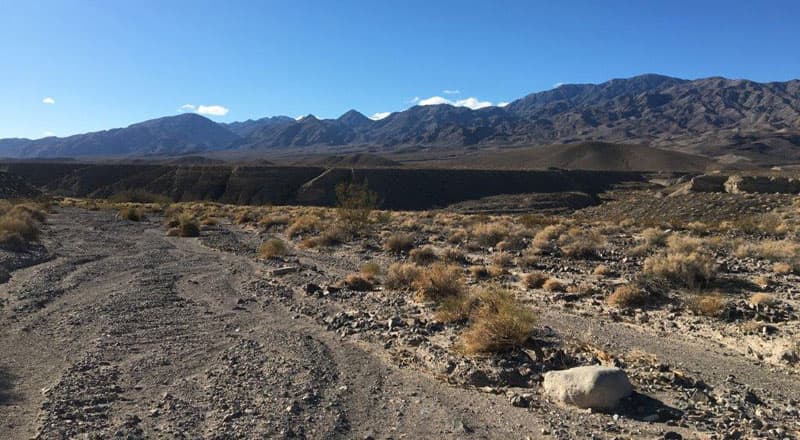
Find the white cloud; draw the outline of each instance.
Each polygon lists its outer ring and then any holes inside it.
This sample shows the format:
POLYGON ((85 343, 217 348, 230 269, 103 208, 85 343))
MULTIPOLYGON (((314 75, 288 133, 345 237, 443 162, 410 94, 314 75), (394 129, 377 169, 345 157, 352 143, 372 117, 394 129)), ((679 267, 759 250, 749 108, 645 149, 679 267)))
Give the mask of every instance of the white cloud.
POLYGON ((506 102, 505 101, 497 103, 497 107, 505 107, 510 104, 508 103, 510 102, 506 102))
POLYGON ((42 99, 42 103, 50 105, 56 104, 54 98, 50 97, 46 97, 42 99))
POLYGON ((421 99, 417 96, 416 96, 410 100, 409 101, 410 104, 415 104, 419 102, 420 100, 421 99))
POLYGON ((419 100, 417 104, 421 106, 446 104, 458 107, 466 107, 475 110, 492 106, 493 104, 488 101, 482 101, 475 97, 471 97, 454 101, 448 99, 440 96, 434 96, 430 98, 419 100))
POLYGON ((563 85, 565 84, 562 82, 558 82, 553 85, 553 88, 557 88, 562 86, 563 85))
POLYGON ((450 89, 446 89, 442 91, 444 94, 448 94, 453 95, 462 93, 459 91, 461 90, 454 89, 456 90, 450 89))
POLYGON ((377 121, 385 118, 389 116, 392 112, 378 112, 369 117, 369 119, 377 121))
POLYGON ((197 113, 204 115, 221 116, 225 116, 229 112, 228 108, 218 105, 199 105, 197 108, 197 113))
POLYGON ((205 105, 183 104, 179 109, 180 112, 192 112, 197 113, 202 115, 219 116, 225 116, 229 111, 229 109, 223 106, 217 105, 205 105))
POLYGON ((43 134, 44 137, 50 137, 55 136, 55 133, 51 131, 44 131, 43 134))

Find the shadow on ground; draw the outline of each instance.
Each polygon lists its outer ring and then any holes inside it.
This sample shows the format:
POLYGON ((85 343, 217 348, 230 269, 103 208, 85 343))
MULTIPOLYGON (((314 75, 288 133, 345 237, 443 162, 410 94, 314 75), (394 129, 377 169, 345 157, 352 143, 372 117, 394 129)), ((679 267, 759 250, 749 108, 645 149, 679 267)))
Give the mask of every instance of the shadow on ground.
POLYGON ((671 407, 659 400, 646 395, 634 392, 631 396, 623 401, 619 410, 619 414, 625 417, 639 421, 664 423, 673 420, 678 420, 683 416, 683 412, 677 408, 671 407))
POLYGON ((21 399, 13 390, 16 378, 10 371, 8 368, 0 366, 0 405, 9 405, 21 399))

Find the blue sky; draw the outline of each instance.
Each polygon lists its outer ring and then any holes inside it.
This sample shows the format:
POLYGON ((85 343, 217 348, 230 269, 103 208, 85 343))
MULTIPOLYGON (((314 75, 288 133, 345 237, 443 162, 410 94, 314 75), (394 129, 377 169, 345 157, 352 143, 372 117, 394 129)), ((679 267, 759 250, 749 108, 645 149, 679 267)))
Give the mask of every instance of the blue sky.
POLYGON ((406 109, 417 99, 437 97, 474 106, 507 102, 558 83, 597 82, 644 73, 658 73, 687 78, 722 76, 767 81, 800 78, 800 1, 753 2, 733 1, 412 1, 200 1, 138 0, 92 1, 0 0, 0 137, 39 137, 52 133, 60 136, 127 125, 154 117, 178 114, 183 106, 223 122, 281 114, 292 116, 312 113, 321 117, 336 117, 352 107, 368 115, 406 109))

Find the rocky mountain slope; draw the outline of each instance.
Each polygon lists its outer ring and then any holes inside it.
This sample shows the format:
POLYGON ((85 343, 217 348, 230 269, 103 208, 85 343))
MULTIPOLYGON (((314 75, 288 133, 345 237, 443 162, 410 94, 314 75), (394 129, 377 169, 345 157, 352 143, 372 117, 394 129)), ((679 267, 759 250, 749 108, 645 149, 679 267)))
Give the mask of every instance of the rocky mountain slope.
POLYGON ((416 106, 375 121, 352 109, 337 119, 319 119, 311 115, 297 120, 284 116, 224 124, 217 124, 200 116, 188 114, 148 121, 125 128, 63 138, 49 138, 33 141, 22 139, 0 139, 0 156, 33 157, 76 156, 123 154, 140 155, 228 149, 252 151, 313 146, 365 146, 391 151, 410 146, 444 148, 537 145, 594 141, 640 144, 724 158, 729 161, 754 159, 767 162, 800 160, 800 80, 766 83, 715 77, 692 81, 651 74, 597 84, 570 84, 526 96, 503 108, 491 107, 475 110, 447 105, 416 106))

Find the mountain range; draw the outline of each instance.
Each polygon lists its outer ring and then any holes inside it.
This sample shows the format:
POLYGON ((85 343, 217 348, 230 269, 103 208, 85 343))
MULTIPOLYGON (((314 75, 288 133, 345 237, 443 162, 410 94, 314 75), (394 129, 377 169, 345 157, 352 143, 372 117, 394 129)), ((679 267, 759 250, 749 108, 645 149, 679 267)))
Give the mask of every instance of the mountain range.
POLYGON ((332 146, 366 147, 373 151, 393 152, 408 147, 437 149, 545 145, 595 141, 638 144, 731 160, 752 159, 771 161, 800 160, 800 80, 766 83, 717 77, 692 80, 650 74, 624 79, 615 79, 599 84, 565 84, 551 90, 531 94, 502 107, 489 107, 476 110, 448 105, 415 106, 375 121, 352 109, 336 119, 319 119, 311 115, 298 119, 280 116, 230 123, 217 123, 199 115, 188 113, 141 122, 128 127, 58 138, 28 139, 0 139, 0 157, 71 157, 172 155, 222 150, 255 151, 332 146))

